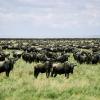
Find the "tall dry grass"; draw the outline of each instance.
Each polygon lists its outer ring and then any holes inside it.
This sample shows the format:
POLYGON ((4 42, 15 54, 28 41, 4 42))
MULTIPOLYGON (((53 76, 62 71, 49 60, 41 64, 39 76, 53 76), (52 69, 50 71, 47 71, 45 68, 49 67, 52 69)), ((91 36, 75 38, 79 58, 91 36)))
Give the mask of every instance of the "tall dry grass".
MULTIPOLYGON (((69 79, 67 79, 63 76, 65 75, 59 75, 55 78, 46 78, 46 75, 41 73, 37 79, 34 78, 33 70, 35 63, 29 64, 25 62, 21 59, 19 59, 16 63, 12 72, 11 71, 10 76, 8 79, 5 75, 5 73, 1 73, 0 76, 0 100, 100 100, 100 64, 95 65, 91 65, 83 64, 81 65, 79 64, 75 67, 73 75, 70 75, 69 79)), ((70 62, 74 62, 76 63, 73 58, 71 53, 70 62)))

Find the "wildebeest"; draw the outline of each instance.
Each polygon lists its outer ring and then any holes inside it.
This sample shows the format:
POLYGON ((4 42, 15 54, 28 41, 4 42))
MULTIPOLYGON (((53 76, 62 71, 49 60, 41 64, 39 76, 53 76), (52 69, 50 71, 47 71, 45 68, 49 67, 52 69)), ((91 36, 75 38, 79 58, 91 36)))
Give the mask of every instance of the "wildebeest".
POLYGON ((21 58, 22 52, 20 51, 13 51, 13 57, 17 58, 21 58))
POLYGON ((5 51, 1 51, 0 54, 0 61, 4 61, 6 57, 9 57, 10 55, 10 53, 6 51, 4 52, 5 51))
POLYGON ((0 73, 5 72, 7 77, 9 77, 9 74, 11 70, 12 70, 15 63, 18 59, 16 58, 17 59, 11 58, 7 58, 9 59, 4 60, 6 61, 0 62, 0 73))
POLYGON ((74 66, 75 66, 77 65, 72 63, 67 62, 63 63, 54 63, 52 66, 51 75, 52 77, 56 77, 58 73, 59 74, 62 75, 60 74, 65 74, 65 77, 69 78, 69 73, 72 73, 73 75, 74 66))
POLYGON ((56 61, 59 62, 64 63, 65 61, 69 61, 68 60, 69 55, 68 54, 64 54, 62 55, 58 57, 57 57, 56 61))
POLYGON ((50 74, 50 71, 52 67, 52 62, 51 61, 47 61, 44 63, 39 63, 35 65, 37 66, 34 66, 34 77, 37 78, 40 72, 41 73, 46 73, 46 77, 48 78, 50 74))
POLYGON ((92 59, 92 64, 98 64, 96 63, 100 62, 100 54, 96 53, 98 54, 94 54, 93 53, 92 58, 91 61, 92 59))
POLYGON ((5 59, 5 54, 4 53, 0 53, 0 61, 4 61, 5 59))
POLYGON ((30 53, 24 52, 22 55, 22 59, 27 62, 32 63, 32 61, 33 55, 30 53))
POLYGON ((84 51, 80 52, 82 51, 77 51, 79 52, 74 52, 73 55, 74 59, 78 61, 76 62, 79 62, 81 64, 85 63, 89 64, 91 59, 90 58, 91 56, 89 55, 91 54, 84 51))

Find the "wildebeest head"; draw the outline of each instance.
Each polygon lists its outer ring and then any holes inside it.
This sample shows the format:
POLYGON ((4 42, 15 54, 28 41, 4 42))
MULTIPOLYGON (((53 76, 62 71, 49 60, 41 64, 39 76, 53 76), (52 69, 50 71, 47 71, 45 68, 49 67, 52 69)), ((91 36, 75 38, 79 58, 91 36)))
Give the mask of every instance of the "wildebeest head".
POLYGON ((9 59, 5 61, 8 62, 11 69, 13 69, 13 67, 15 63, 18 59, 19 58, 7 58, 9 59))
POLYGON ((50 61, 46 61, 45 65, 46 71, 46 77, 48 78, 50 74, 50 71, 52 67, 52 62, 50 61))
POLYGON ((50 61, 46 61, 45 66, 46 64, 46 69, 50 69, 52 66, 52 62, 50 61))
POLYGON ((74 67, 77 66, 76 64, 72 63, 70 65, 70 73, 73 74, 74 67))
POLYGON ((67 60, 64 64, 65 68, 67 68, 68 71, 72 74, 73 74, 74 67, 77 66, 76 64, 68 62, 67 60))

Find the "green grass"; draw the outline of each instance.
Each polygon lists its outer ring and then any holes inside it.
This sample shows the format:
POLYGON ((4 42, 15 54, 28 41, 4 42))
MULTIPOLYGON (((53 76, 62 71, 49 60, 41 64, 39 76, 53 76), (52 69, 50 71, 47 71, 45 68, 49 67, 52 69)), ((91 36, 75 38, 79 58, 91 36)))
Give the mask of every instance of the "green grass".
MULTIPOLYGON (((78 64, 75 68, 74 73, 73 75, 70 75, 69 79, 67 79, 63 76, 65 75, 59 75, 55 78, 51 78, 51 77, 47 79, 45 75, 46 74, 40 74, 38 78, 36 80, 34 77, 33 70, 35 63, 29 64, 25 63, 21 58, 20 60, 18 60, 14 67, 14 68, 10 74, 10 76, 8 79, 5 75, 5 73, 1 73, 0 76, 0 100, 100 100, 100 64, 96 65, 92 65, 82 64, 83 65, 78 64)), ((76 63, 71 54, 70 61, 70 62, 74 62, 76 63)))

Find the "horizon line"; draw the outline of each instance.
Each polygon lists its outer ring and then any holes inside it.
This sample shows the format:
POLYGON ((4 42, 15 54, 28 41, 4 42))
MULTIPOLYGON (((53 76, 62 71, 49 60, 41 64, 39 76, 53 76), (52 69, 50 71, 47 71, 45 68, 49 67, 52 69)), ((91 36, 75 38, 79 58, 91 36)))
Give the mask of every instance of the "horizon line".
POLYGON ((20 38, 16 37, 18 38, 12 38, 14 37, 6 38, 8 37, 2 38, 0 36, 0 40, 61 40, 74 39, 72 40, 77 39, 87 39, 91 40, 92 38, 92 40, 96 39, 100 39, 100 37, 96 38, 98 37, 90 38, 92 37, 88 38, 84 37, 85 38, 79 37, 73 37, 69 38, 71 37, 65 38, 51 38, 53 37, 49 38, 48 37, 46 38, 42 38, 44 37, 40 38, 36 37, 38 38, 20 38))

